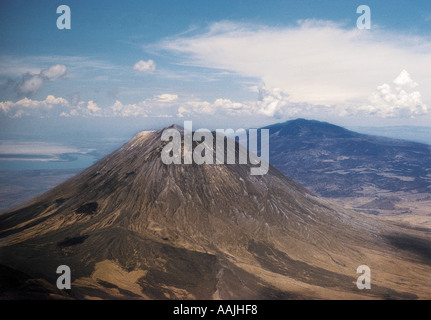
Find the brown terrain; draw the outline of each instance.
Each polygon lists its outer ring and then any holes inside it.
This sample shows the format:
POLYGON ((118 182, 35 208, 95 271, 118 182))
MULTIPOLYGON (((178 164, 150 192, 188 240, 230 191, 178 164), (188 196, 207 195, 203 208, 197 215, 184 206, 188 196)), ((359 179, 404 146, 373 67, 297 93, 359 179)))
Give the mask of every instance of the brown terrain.
MULTIPOLYGON (((159 154, 165 144, 161 140, 161 131, 141 132, 127 143, 86 170, 26 204, 0 216, 0 297, 5 299, 41 298, 88 299, 431 299, 431 254, 428 229, 409 226, 345 208, 315 195, 273 167, 264 176, 250 176, 250 165, 164 165, 159 154), (68 265, 72 272, 72 289, 63 291, 55 288, 58 265, 68 265), (358 290, 356 268, 367 264, 371 269, 371 290, 358 290)), ((389 198, 387 202, 360 205, 390 207, 392 202, 389 198)))

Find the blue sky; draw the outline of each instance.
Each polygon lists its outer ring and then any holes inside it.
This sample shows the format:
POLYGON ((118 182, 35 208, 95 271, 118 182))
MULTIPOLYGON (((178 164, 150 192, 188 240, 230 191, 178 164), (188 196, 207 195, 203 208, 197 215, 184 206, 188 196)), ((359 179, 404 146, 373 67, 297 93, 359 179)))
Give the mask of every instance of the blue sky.
POLYGON ((25 121, 60 123, 70 131, 92 121, 104 131, 113 125, 141 127, 145 129, 191 120, 210 128, 230 126, 259 126, 301 117, 328 121, 343 125, 417 125, 428 126, 431 119, 431 3, 427 1, 219 1, 0 1, 0 123, 6 133, 25 121), (372 30, 356 29, 357 8, 361 3, 371 7, 372 30), (64 4, 71 8, 71 30, 57 30, 57 7, 64 4))

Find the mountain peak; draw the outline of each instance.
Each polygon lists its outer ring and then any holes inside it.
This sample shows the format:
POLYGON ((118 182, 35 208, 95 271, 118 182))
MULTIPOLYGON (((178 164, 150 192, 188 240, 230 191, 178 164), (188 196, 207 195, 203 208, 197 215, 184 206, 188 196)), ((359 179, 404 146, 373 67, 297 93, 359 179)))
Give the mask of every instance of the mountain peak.
POLYGON ((170 129, 175 129, 181 132, 185 131, 183 130, 185 129, 181 126, 176 124, 173 124, 169 126, 164 129, 161 130, 170 129))
POLYGON ((281 123, 279 123, 265 127, 265 128, 270 130, 270 134, 277 134, 283 136, 287 135, 292 137, 299 136, 314 136, 322 138, 329 137, 333 138, 336 137, 344 138, 348 136, 349 137, 357 136, 358 134, 344 128, 327 122, 323 122, 315 120, 310 120, 299 118, 300 119, 291 120, 281 123))
MULTIPOLYGON (((384 238, 393 230, 372 218, 362 219, 357 213, 343 209, 314 195, 271 166, 266 175, 256 176, 250 175, 249 165, 231 164, 173 164, 167 165, 162 162, 160 152, 163 147, 160 137, 162 131, 147 131, 140 133, 120 148, 81 173, 20 208, 0 216, 1 262, 16 277, 21 290, 29 289, 27 279, 43 279, 47 284, 55 284, 58 276, 55 271, 59 265, 68 265, 72 271, 72 293, 74 298, 209 299, 270 299, 348 297, 404 298, 429 297, 429 288, 420 285, 427 282, 429 271, 404 273, 416 265, 398 253, 384 238), (373 290, 358 293, 355 283, 357 266, 374 261, 376 256, 382 257, 378 265, 373 265, 373 272, 381 276, 381 286, 373 283, 373 290), (416 288, 413 294, 405 294, 406 286, 416 288), (403 283, 392 285, 401 277, 406 278, 403 283), (394 265, 405 265, 404 269, 393 269, 394 265)), ((52 292, 52 285, 49 289, 42 287, 43 292, 52 292)))

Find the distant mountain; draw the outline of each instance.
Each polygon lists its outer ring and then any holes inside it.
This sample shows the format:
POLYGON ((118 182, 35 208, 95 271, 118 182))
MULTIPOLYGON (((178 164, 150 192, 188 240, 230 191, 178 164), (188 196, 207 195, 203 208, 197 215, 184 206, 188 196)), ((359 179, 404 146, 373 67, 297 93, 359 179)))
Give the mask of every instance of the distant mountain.
MULTIPOLYGON (((343 209, 328 201, 321 200, 271 166, 266 176, 250 176, 250 165, 165 165, 161 160, 160 152, 166 143, 161 141, 162 131, 140 133, 127 143, 91 167, 20 208, 0 216, 0 297, 4 299, 40 298, 171 299, 343 299, 384 298, 402 299, 431 298, 429 287, 431 260, 426 231, 406 228, 383 222, 374 217, 343 209), (67 292, 55 288, 58 265, 70 266, 72 274, 72 289, 67 292), (356 287, 357 269, 361 264, 371 267, 372 290, 360 290, 356 287)), ((356 136, 340 128, 323 125, 328 131, 322 135, 332 138, 338 134, 356 136)), ((319 135, 314 128, 306 129, 295 122, 290 132, 319 135)), ((272 135, 284 136, 281 128, 272 135)))
POLYGON ((328 123, 311 120, 298 119, 265 127, 270 131, 270 163, 285 174, 304 185, 316 194, 327 197, 372 197, 381 191, 390 192, 401 192, 431 194, 431 147, 425 144, 361 134, 328 123))

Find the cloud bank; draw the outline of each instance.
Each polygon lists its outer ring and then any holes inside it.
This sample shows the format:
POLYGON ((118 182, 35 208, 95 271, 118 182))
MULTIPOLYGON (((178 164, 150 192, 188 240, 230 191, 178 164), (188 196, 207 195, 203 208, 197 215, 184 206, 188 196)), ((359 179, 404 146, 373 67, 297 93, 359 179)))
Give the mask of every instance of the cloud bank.
POLYGON ((278 28, 223 22, 213 24, 205 32, 191 36, 181 36, 161 42, 155 45, 158 50, 170 52, 181 57, 185 65, 226 70, 244 77, 251 77, 264 84, 265 89, 259 95, 260 112, 265 115, 278 117, 284 114, 296 114, 295 106, 327 109, 332 106, 332 112, 345 116, 360 113, 382 116, 402 115, 406 111, 413 115, 427 113, 426 102, 431 100, 431 91, 426 89, 421 96, 418 83, 424 88, 431 87, 431 78, 428 73, 431 68, 431 42, 427 39, 390 33, 375 27, 371 31, 354 28, 346 29, 341 25, 328 21, 304 20, 291 27, 278 28), (403 70, 407 70, 417 82, 407 80, 404 72, 396 79, 395 87, 387 94, 387 87, 379 87, 392 79, 403 70), (415 91, 409 92, 404 89, 410 90, 415 82, 415 91), (392 108, 404 112, 392 112, 387 109, 392 108), (378 86, 377 96, 372 94, 378 86))

